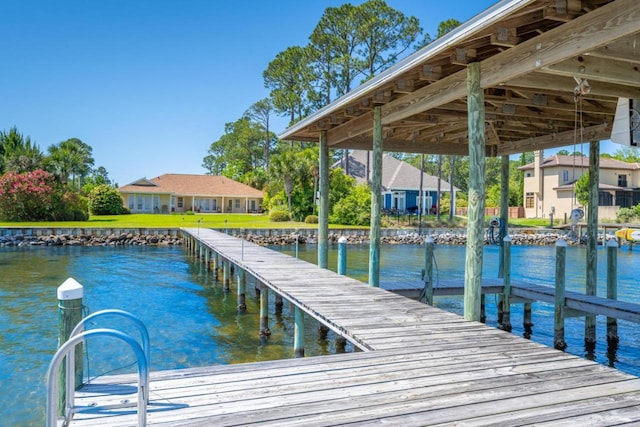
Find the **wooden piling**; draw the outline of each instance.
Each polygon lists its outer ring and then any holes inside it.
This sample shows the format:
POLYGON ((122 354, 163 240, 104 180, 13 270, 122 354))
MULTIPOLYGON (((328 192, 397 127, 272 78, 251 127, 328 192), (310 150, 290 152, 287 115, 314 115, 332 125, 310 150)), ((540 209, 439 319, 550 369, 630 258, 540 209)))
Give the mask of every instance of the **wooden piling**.
MULTIPOLYGON (((500 199, 500 234, 503 238, 507 236, 509 213, 509 189, 510 161, 508 155, 503 155, 501 159, 501 176, 500 199)), ((498 277, 504 277, 504 247, 501 241, 499 251, 500 253, 498 277)))
POLYGON ((380 259, 380 241, 381 219, 382 195, 382 168, 383 144, 381 110, 381 106, 374 106, 374 112, 373 135, 373 163, 372 168, 371 191, 370 247, 369 260, 369 275, 368 282, 371 287, 379 287, 380 259))
POLYGON ((319 155, 319 193, 320 191, 319 202, 318 229, 318 266, 325 269, 328 268, 328 226, 329 204, 329 151, 326 131, 320 132, 319 155))
POLYGON ((511 332, 512 328, 510 317, 510 304, 511 282, 511 238, 507 235, 503 240, 502 244, 503 252, 503 283, 502 306, 502 315, 501 328, 506 331, 511 332))
POLYGON ((322 340, 326 340, 328 335, 329 329, 327 326, 320 322, 318 322, 318 330, 319 338, 322 340))
POLYGON ((230 289, 230 261, 228 260, 223 260, 223 287, 224 291, 229 291, 230 289))
MULTIPOLYGON (((589 175, 588 179, 589 195, 587 222, 586 263, 586 295, 595 296, 597 292, 597 235, 598 213, 599 191, 599 159, 600 145, 599 141, 591 141, 589 148, 589 175)), ((589 350, 595 349, 596 337, 596 315, 587 315, 585 319, 585 347, 589 350)))
POLYGON ((430 235, 425 240, 425 254, 424 265, 425 265, 423 278, 424 286, 424 290, 425 300, 426 304, 433 305, 433 271, 434 249, 435 244, 433 239, 430 235))
POLYGON ((271 333, 268 326, 268 310, 269 288, 261 283, 260 286, 260 331, 259 333, 260 337, 268 337, 271 333))
POLYGON ((479 321, 481 317, 481 289, 484 240, 485 182, 485 123, 484 92, 480 84, 481 79, 480 62, 475 62, 468 65, 467 70, 467 95, 469 149, 469 198, 467 237, 467 246, 465 266, 464 317, 467 320, 479 321))
POLYGON ((275 293, 274 302, 275 313, 277 314, 281 314, 283 310, 283 304, 284 306, 282 295, 275 293))
POLYGON ((246 275, 245 270, 241 268, 237 268, 237 311, 241 313, 246 312, 246 275))
MULTIPOLYGON (((58 310, 58 349, 68 340, 71 333, 78 323, 82 320, 83 298, 83 286, 72 278, 69 278, 57 288, 58 310)), ((73 376, 75 383, 75 389, 77 389, 82 385, 83 379, 83 370, 82 357, 83 349, 82 344, 77 344, 75 352, 75 371, 73 376)), ((66 367, 64 363, 60 372, 60 379, 58 382, 58 391, 60 415, 64 415, 64 410, 66 403, 66 367)))
POLYGON ((214 251, 213 254, 213 273, 215 278, 217 279, 219 275, 219 256, 217 251, 214 251))
MULTIPOLYGON (((617 300, 617 255, 618 245, 615 240, 609 240, 607 243, 607 298, 611 300, 617 300)), ((617 318, 607 317, 607 341, 609 344, 614 343, 618 343, 619 339, 617 329, 617 318)))
POLYGON ((338 265, 337 269, 337 273, 341 275, 346 275, 347 265, 347 239, 342 235, 338 240, 338 259, 337 263, 338 265))
POLYGON ((565 331, 564 327, 565 321, 564 313, 565 305, 566 264, 566 255, 567 243, 563 238, 557 240, 556 245, 556 259, 555 292, 554 325, 554 348, 564 351, 567 346, 565 339, 565 331))
POLYGON ((304 357, 304 337, 305 333, 304 328, 304 312, 300 308, 296 306, 294 313, 294 357, 297 358, 304 357))
POLYGON ((523 306, 523 325, 525 332, 526 333, 530 334, 534 325, 532 321, 532 303, 530 302, 525 302, 523 306))

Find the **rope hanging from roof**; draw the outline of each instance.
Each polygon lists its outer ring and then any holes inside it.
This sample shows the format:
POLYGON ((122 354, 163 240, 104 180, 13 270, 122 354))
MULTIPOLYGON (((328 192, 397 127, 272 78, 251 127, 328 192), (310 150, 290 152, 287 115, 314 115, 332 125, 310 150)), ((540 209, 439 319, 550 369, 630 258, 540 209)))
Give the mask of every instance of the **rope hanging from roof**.
POLYGON ((588 94, 590 91, 590 83, 585 79, 574 78, 577 84, 574 89, 574 143, 573 158, 572 177, 573 185, 572 206, 578 205, 575 188, 576 180, 575 174, 576 164, 576 145, 578 142, 578 128, 580 133, 579 138, 580 144, 581 164, 580 162, 581 172, 584 165, 583 143, 584 139, 583 130, 583 96, 588 94))

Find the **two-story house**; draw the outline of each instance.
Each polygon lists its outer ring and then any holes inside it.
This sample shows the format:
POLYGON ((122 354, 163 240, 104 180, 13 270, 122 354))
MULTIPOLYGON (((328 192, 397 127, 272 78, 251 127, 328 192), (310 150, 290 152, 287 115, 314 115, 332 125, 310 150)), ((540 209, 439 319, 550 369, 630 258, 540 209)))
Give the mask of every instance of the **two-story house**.
MULTIPOLYGON (((535 151, 534 156, 534 162, 520 167, 524 174, 524 205, 526 218, 544 218, 553 213, 555 218, 569 217, 571 211, 575 208, 581 207, 575 195, 575 182, 584 174, 588 173, 589 167, 589 161, 588 157, 576 155, 556 155, 543 159, 543 151, 535 151)), ((616 211, 621 207, 632 207, 640 202, 640 163, 629 163, 609 158, 600 158, 599 195, 599 206, 598 217, 603 220, 612 220, 616 218, 616 211)))
MULTIPOLYGON (((416 212, 420 203, 421 173, 419 169, 384 152, 382 162, 382 209, 403 212, 416 212)), ((348 157, 348 174, 356 179, 357 183, 366 183, 371 181, 372 175, 372 152, 364 150, 351 150, 348 157)), ((422 212, 429 213, 435 213, 437 198, 438 178, 423 172, 422 177, 422 212)), ((440 183, 441 196, 451 191, 451 184, 447 181, 441 178, 440 183)), ((346 166, 343 158, 333 165, 334 168, 339 167, 346 171, 346 166)), ((453 210, 455 208, 456 193, 460 190, 454 185, 452 199, 453 210)))

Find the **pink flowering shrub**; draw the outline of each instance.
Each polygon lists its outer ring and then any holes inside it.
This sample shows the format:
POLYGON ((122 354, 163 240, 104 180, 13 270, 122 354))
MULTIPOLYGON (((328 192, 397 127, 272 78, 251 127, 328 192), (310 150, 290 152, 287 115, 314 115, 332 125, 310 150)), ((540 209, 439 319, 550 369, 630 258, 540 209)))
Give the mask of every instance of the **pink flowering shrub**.
MULTIPOLYGON (((75 211, 82 211, 82 202, 76 194, 70 192, 57 181, 53 175, 45 171, 39 169, 34 171, 19 174, 14 172, 9 172, 0 177, 0 219, 8 221, 34 221, 57 220, 75 220, 75 211)), ((78 218, 86 219, 86 206, 83 215, 77 214, 78 218)))

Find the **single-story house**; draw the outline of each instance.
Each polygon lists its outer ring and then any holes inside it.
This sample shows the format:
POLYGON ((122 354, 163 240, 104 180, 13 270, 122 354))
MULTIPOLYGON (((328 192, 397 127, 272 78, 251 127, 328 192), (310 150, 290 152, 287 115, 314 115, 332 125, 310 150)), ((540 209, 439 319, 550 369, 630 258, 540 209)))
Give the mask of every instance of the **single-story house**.
MULTIPOLYGON (((577 155, 555 155, 544 159, 543 151, 535 151, 534 156, 534 162, 520 167, 524 174, 524 205, 526 218, 543 218, 553 213, 556 218, 569 217, 572 210, 581 207, 576 197, 575 190, 575 182, 589 170, 589 157, 577 155)), ((630 163, 610 158, 600 157, 599 162, 599 199, 598 218, 603 219, 615 219, 617 210, 621 207, 632 207, 640 202, 640 165, 636 163, 630 163)))
POLYGON ((142 178, 119 188, 123 201, 123 206, 127 208, 133 213, 156 213, 185 212, 190 211, 202 213, 244 213, 261 212, 261 204, 264 196, 263 192, 223 176, 184 174, 165 174, 152 179, 142 178))
MULTIPOLYGON (((406 162, 397 159, 388 153, 384 153, 382 161, 382 181, 383 209, 400 212, 416 212, 420 202, 419 196, 420 188, 420 170, 406 162)), ((365 150, 350 150, 348 157, 348 174, 356 179, 357 183, 367 183, 371 181, 372 173, 372 152, 365 150)), ((433 212, 437 203, 438 178, 423 172, 422 187, 423 196, 422 201, 422 212, 433 212)), ((440 179, 441 198, 444 193, 450 192, 450 182, 440 179)), ((339 167, 347 171, 344 158, 334 163, 333 167, 339 167)), ((455 201, 458 188, 453 188, 452 206, 455 210, 455 201)))

